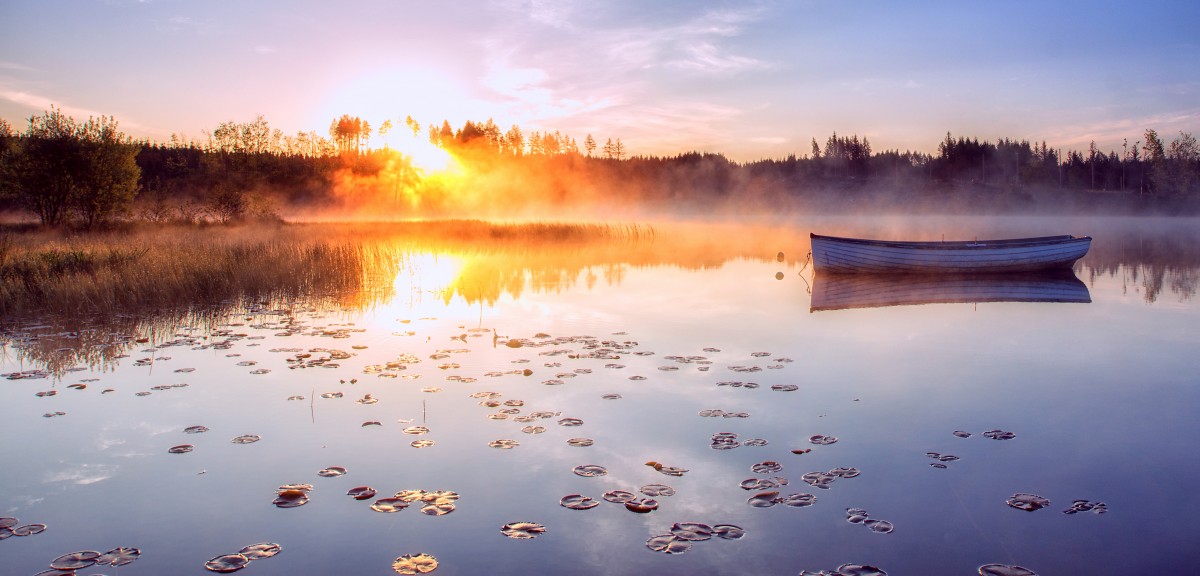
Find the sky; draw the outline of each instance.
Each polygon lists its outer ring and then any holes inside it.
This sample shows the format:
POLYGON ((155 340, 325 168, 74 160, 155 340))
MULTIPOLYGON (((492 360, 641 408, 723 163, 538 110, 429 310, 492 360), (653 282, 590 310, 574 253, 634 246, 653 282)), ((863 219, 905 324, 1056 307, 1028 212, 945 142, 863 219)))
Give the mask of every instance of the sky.
POLYGON ((1152 128, 1166 141, 1200 128, 1200 1, 871 1, 820 0, 715 2, 618 0, 317 1, 313 0, 0 0, 0 117, 22 131, 29 117, 55 106, 78 118, 109 114, 131 136, 165 142, 173 133, 202 141, 222 121, 252 122, 259 115, 286 134, 312 130, 326 136, 332 119, 348 113, 376 126, 410 116, 422 124, 493 119, 503 130, 516 124, 525 132, 558 130, 582 143, 585 137, 621 139, 630 154, 668 156, 691 151, 718 152, 740 161, 810 154, 812 138, 822 145, 831 134, 867 136, 876 152, 893 149, 934 153, 947 133, 983 140, 1017 139, 1082 150, 1093 140, 1106 152, 1140 140, 1152 128))

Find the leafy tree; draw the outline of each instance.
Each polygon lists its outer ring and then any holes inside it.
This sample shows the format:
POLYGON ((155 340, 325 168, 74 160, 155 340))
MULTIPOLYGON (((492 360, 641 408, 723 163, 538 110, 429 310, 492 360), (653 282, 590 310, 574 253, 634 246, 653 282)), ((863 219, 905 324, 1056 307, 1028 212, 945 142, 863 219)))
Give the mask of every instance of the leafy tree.
POLYGON ((1179 137, 1172 141, 1166 151, 1167 167, 1167 175, 1170 188, 1176 196, 1187 196, 1200 176, 1197 172, 1200 168, 1200 147, 1198 147, 1196 138, 1190 134, 1181 131, 1179 137))
POLYGON ((507 151, 514 156, 521 156, 524 154, 525 140, 523 133, 517 125, 513 125, 505 134, 504 139, 507 151))
POLYGON ((13 149, 5 153, 12 190, 21 206, 38 215, 42 225, 53 226, 64 223, 73 211, 81 217, 84 224, 90 227, 103 223, 128 207, 136 194, 140 170, 136 162, 137 148, 118 128, 116 120, 106 116, 80 123, 53 106, 41 116, 30 116, 28 129, 13 149))
POLYGON ((1144 134, 1145 143, 1143 147, 1144 162, 1149 164, 1148 169, 1144 171, 1145 182, 1147 193, 1158 194, 1159 181, 1162 179, 1165 160, 1164 144, 1153 129, 1147 129, 1144 134))
POLYGON ((587 157, 590 158, 593 152, 596 148, 597 144, 593 137, 589 132, 585 139, 585 148, 587 153, 587 157))
POLYGON ((333 139, 339 151, 344 154, 352 152, 356 154, 361 153, 370 137, 372 130, 369 123, 356 116, 343 115, 339 118, 333 120, 329 129, 329 134, 333 139))

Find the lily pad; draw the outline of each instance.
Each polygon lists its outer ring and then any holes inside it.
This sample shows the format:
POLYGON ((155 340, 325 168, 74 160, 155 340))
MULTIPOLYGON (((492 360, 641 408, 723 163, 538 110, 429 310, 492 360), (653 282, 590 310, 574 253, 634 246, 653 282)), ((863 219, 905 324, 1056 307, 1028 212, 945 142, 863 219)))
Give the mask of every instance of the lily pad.
POLYGON ((205 568, 210 571, 221 573, 230 573, 240 570, 246 566, 250 560, 245 555, 239 554, 228 554, 213 558, 205 564, 205 568))
POLYGON ((438 562, 436 558, 427 554, 418 554, 414 555, 406 554, 395 559, 392 568, 397 574, 408 575, 423 574, 433 572, 438 566, 438 562))
POLYGON ((265 542, 246 546, 238 552, 252 561, 271 557, 277 554, 282 550, 280 544, 265 542))
POLYGON ((88 550, 65 554, 55 559, 50 562, 50 567, 56 570, 69 571, 77 570, 91 566, 97 563, 97 559, 101 556, 101 552, 88 550))
POLYGON ((540 524, 529 522, 516 522, 505 524, 501 529, 502 534, 510 538, 517 539, 531 539, 541 534, 546 532, 546 528, 540 524))

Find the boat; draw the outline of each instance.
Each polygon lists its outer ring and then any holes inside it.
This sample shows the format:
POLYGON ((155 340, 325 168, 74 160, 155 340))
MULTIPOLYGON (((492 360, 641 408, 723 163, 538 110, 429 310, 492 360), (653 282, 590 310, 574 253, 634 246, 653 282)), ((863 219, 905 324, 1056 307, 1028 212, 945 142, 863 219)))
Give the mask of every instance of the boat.
POLYGON ((1014 302, 1091 303, 1089 289, 1072 273, 1065 270, 1034 273, 993 274, 816 274, 813 278, 810 312, 927 304, 1014 302))
POLYGON ((856 273, 957 274, 1027 272, 1072 268, 1075 262, 1086 254, 1092 238, 1067 235, 1011 239, 927 242, 876 240, 827 236, 810 234, 814 270, 818 273, 856 273))

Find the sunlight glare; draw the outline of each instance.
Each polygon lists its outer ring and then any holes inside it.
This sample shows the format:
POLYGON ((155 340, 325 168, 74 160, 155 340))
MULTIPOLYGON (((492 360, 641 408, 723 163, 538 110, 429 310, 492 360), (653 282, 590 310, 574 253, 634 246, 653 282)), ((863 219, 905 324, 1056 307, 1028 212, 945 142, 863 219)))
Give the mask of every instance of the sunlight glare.
POLYGON ((413 166, 418 169, 425 175, 442 172, 458 173, 462 167, 449 152, 432 144, 420 137, 412 138, 401 136, 397 141, 393 149, 410 158, 413 166))
POLYGON ((437 316, 445 309, 461 276, 465 262, 462 258, 445 254, 413 253, 398 272, 394 284, 396 298, 393 303, 405 307, 412 313, 420 315, 437 316))

